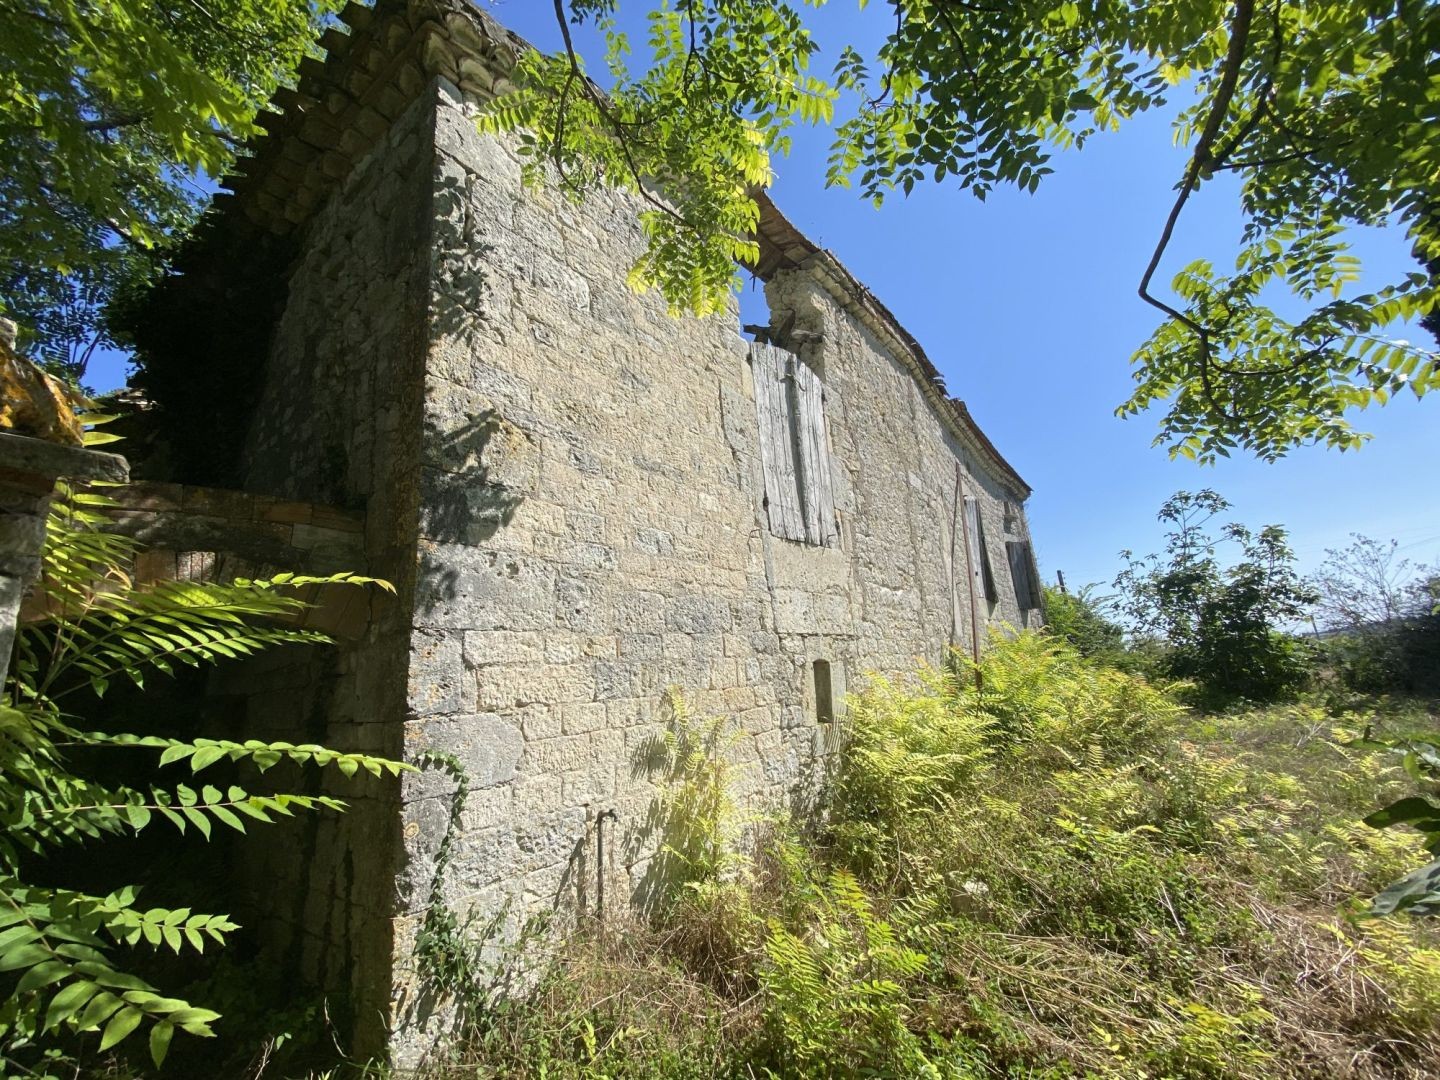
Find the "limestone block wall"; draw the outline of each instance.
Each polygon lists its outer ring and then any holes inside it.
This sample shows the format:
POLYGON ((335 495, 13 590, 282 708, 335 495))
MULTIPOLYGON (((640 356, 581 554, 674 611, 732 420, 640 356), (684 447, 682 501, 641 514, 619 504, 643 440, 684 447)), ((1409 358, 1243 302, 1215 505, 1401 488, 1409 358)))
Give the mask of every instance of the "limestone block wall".
MULTIPOLYGON (((753 408, 744 390, 745 350, 736 318, 674 319, 657 297, 638 297, 625 284, 626 269, 643 247, 633 201, 602 194, 577 207, 556 193, 523 189, 519 161, 500 140, 482 138, 456 96, 443 95, 437 115, 435 233, 421 482, 419 569, 412 635, 407 753, 445 752, 465 761, 473 786, 442 895, 458 911, 526 913, 593 906, 601 872, 612 899, 646 893, 655 841, 644 829, 657 790, 637 759, 663 723, 663 694, 678 686, 697 713, 733 716, 747 733, 739 748, 738 788, 757 804, 785 799, 821 735, 803 707, 802 658, 778 648, 753 485, 753 408), (606 866, 593 864, 594 820, 613 810, 606 866)), ((438 849, 448 827, 451 783, 428 772, 405 780, 402 943, 423 921, 438 849)), ((396 1009, 416 1047, 424 1044, 426 1017, 409 1010, 415 991, 401 982, 396 1009)))
MULTIPOLYGON (((433 102, 426 94, 409 106, 307 224, 290 275, 286 306, 274 331, 243 464, 248 492, 365 511, 360 570, 394 583, 398 597, 374 593, 370 621, 360 640, 337 649, 270 657, 237 673, 222 691, 248 695, 248 723, 261 732, 289 731, 342 748, 401 756, 414 584, 422 384, 429 271, 433 102)), ((381 1050, 392 982, 391 920, 395 908, 394 873, 401 846, 397 783, 362 776, 353 781, 327 775, 322 781, 352 806, 346 815, 313 816, 251 844, 242 876, 270 898, 275 917, 266 920, 268 943, 303 978, 338 994, 352 1016, 359 1054, 381 1050)))
POLYGON ((912 670, 917 659, 936 661, 949 645, 971 651, 973 618, 978 617, 981 646, 991 631, 1030 626, 1039 613, 1021 608, 1006 556, 1005 541, 1029 540, 1022 499, 987 463, 980 447, 963 443, 925 395, 902 357, 850 311, 842 284, 819 258, 803 268, 779 272, 766 288, 774 324, 792 324, 795 335, 808 343, 797 350, 824 380, 837 498, 847 530, 855 658, 864 669, 892 673, 912 670), (963 503, 966 496, 977 499, 997 595, 993 603, 981 591, 972 606, 963 503))
MULTIPOLYGON (((610 897, 646 898, 656 840, 645 823, 659 791, 641 763, 644 747, 664 726, 663 692, 677 686, 697 713, 729 715, 739 726, 737 795, 754 808, 781 808, 809 785, 836 733, 817 717, 815 661, 828 663, 836 702, 871 669, 899 675, 969 639, 971 614, 956 500, 973 494, 985 519, 999 602, 977 609, 983 623, 1022 625, 1002 541, 1024 533, 1016 496, 990 470, 977 448, 961 445, 898 354, 848 311, 820 266, 778 273, 767 291, 776 319, 807 331, 803 357, 824 380, 841 540, 830 548, 777 539, 767 526, 752 375, 736 312, 706 319, 670 316, 657 296, 636 296, 624 282, 643 246, 636 199, 602 193, 575 205, 555 191, 523 188, 519 160, 505 141, 479 135, 463 99, 441 81, 437 88, 428 344, 425 363, 416 580, 404 744, 408 756, 438 750, 464 761, 473 785, 441 892, 448 906, 485 917, 507 911, 511 931, 524 913, 592 909, 600 875, 610 897), (595 820, 614 812, 606 865, 594 865, 595 820)), ((451 782, 434 772, 405 778, 396 957, 403 957, 423 921, 441 843, 450 829, 451 782)), ((412 1061, 437 1030, 400 963, 397 974, 395 1053, 412 1061)))
POLYGON ((429 753, 456 757, 470 776, 471 794, 455 821, 452 778, 429 767, 388 786, 367 779, 335 787, 355 808, 344 818, 315 819, 250 851, 245 875, 282 900, 270 937, 306 978, 348 993, 362 1054, 381 1049, 382 1019, 394 1029, 386 1048, 400 1064, 416 1061, 444 1030, 445 1010, 426 996, 412 953, 437 885, 442 903, 492 929, 497 948, 530 913, 595 913, 602 878, 609 905, 644 901, 656 886, 650 813, 660 792, 644 753, 666 723, 665 691, 678 688, 696 714, 729 716, 743 733, 734 748, 737 796, 754 809, 782 809, 812 790, 838 729, 822 720, 817 670, 836 705, 872 671, 900 675, 972 639, 969 578, 958 530, 963 495, 979 498, 998 596, 974 609, 984 626, 1021 625, 1003 540, 1025 538, 1020 494, 920 385, 903 345, 858 315, 844 276, 820 253, 773 275, 767 287, 775 327, 790 326, 799 354, 821 378, 840 540, 828 548, 777 538, 768 525, 752 369, 736 311, 706 319, 672 317, 658 297, 633 294, 625 276, 643 247, 636 198, 599 193, 576 205, 552 189, 525 189, 511 144, 478 134, 471 105, 444 79, 434 80, 305 225, 244 460, 248 491, 364 511, 364 571, 391 579, 399 598, 375 609, 363 638, 334 652, 277 656, 236 675, 224 691, 248 696, 249 724, 422 762, 429 753), (596 858, 597 822, 606 819, 606 859, 596 858), (442 875, 436 861, 448 836, 452 859, 442 875))

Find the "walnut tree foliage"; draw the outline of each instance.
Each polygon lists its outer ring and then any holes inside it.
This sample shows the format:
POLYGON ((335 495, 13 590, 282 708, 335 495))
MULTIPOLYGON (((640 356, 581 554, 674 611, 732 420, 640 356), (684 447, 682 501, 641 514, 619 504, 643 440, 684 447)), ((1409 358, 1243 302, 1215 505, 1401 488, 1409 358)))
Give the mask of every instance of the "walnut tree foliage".
POLYGON ((1353 411, 1440 385, 1438 354, 1387 335, 1393 322, 1424 315, 1436 305, 1437 286, 1427 269, 1440 261, 1440 217, 1430 199, 1440 161, 1436 56, 1440 43, 1440 6, 1409 0, 1019 0, 887 0, 892 29, 872 55, 842 41, 825 42, 836 62, 828 73, 813 71, 826 21, 781 0, 687 0, 644 4, 650 33, 640 60, 617 22, 620 0, 553 0, 566 45, 562 54, 522 60, 522 91, 499 101, 483 121, 490 129, 523 129, 533 177, 547 161, 574 192, 605 182, 642 192, 649 249, 633 272, 636 285, 659 287, 674 309, 719 310, 742 262, 754 258, 752 188, 764 184, 797 123, 831 123, 834 136, 826 183, 855 187, 876 203, 922 182, 949 182, 982 198, 1000 184, 1033 191, 1052 170, 1051 158, 1147 109, 1178 105, 1174 137, 1191 151, 1149 265, 1135 268, 1141 296, 1164 318, 1134 356, 1136 389, 1119 414, 1164 408, 1158 441, 1176 455, 1209 462, 1238 448, 1271 460, 1306 442, 1353 449, 1369 437, 1352 426, 1353 411), (1245 224, 1231 267, 1198 260, 1182 267, 1165 290, 1158 282, 1175 225, 1194 193, 1226 171, 1237 175, 1245 224), (1405 231, 1418 258, 1417 271, 1365 293, 1343 235, 1353 225, 1386 225, 1405 231), (608 88, 588 81, 569 24, 594 23, 607 40, 608 88))
POLYGON ((135 541, 95 529, 108 499, 92 493, 58 498, 51 514, 40 584, 46 618, 22 627, 0 711, 0 969, 7 979, 0 1007, 0 1066, 28 1075, 60 1056, 65 1038, 91 1035, 103 1052, 142 1031, 157 1066, 163 1062, 175 1032, 208 1037, 218 1013, 165 994, 132 971, 125 954, 150 949, 183 954, 223 945, 237 925, 224 915, 141 905, 138 888, 122 881, 102 896, 57 886, 50 862, 65 851, 156 828, 210 837, 216 826, 241 831, 304 811, 345 809, 343 801, 319 794, 258 794, 232 784, 220 789, 200 774, 220 762, 246 762, 263 772, 281 761, 339 769, 346 776, 396 774, 407 765, 315 745, 88 731, 74 709, 88 698, 87 715, 112 684, 165 677, 182 665, 194 667, 250 655, 278 644, 328 641, 324 635, 292 625, 306 606, 294 590, 309 585, 388 585, 351 574, 314 578, 283 574, 266 581, 237 580, 231 584, 168 582, 139 587, 125 569, 135 555, 135 541), (121 758, 152 755, 164 779, 143 786, 114 781, 121 758), (76 757, 93 762, 81 770, 76 757))
POLYGON ((20 322, 26 344, 53 368, 78 379, 96 342, 105 340, 99 309, 123 285, 145 277, 154 265, 153 256, 194 221, 208 196, 196 180, 225 173, 239 141, 252 133, 255 114, 307 53, 338 0, 0 0, 0 222, 0 311, 20 322))

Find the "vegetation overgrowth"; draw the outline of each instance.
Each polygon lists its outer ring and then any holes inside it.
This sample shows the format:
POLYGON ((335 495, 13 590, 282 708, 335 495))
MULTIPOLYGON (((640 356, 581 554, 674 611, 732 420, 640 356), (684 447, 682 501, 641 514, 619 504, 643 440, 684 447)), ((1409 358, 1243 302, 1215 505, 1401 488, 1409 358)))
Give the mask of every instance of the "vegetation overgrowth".
POLYGON ((734 833, 722 766, 690 760, 672 797, 705 807, 711 841, 685 831, 686 872, 651 921, 616 930, 580 926, 525 999, 475 1011, 469 1036, 432 1077, 1073 1077, 1417 1077, 1431 1074, 1440 1021, 1440 938, 1425 920, 1369 917, 1363 900, 1423 857, 1420 836, 1361 823, 1382 800, 1415 791, 1397 756, 1374 749, 1380 732, 1402 737, 1436 723, 1421 707, 1362 700, 1300 703, 1210 718, 1188 712, 1169 687, 1090 662, 1055 637, 1029 633, 994 643, 977 668, 961 659, 904 684, 875 680, 849 704, 847 746, 835 759, 817 825, 770 822, 743 858, 717 856, 734 833))
MULTIPOLYGON (((166 952, 191 958, 224 945, 239 926, 224 914, 199 913, 186 903, 163 907, 140 903, 143 858, 110 864, 96 858, 94 847, 164 830, 208 841, 215 830, 240 832, 306 811, 345 809, 345 803, 311 786, 307 792, 259 790, 256 775, 282 762, 334 769, 346 776, 397 774, 406 764, 310 744, 196 737, 193 711, 185 737, 122 729, 104 708, 127 683, 137 688, 184 670, 241 658, 277 646, 323 643, 331 639, 297 623, 308 604, 298 590, 314 586, 391 586, 353 573, 311 578, 282 573, 264 581, 138 583, 131 573, 138 542, 102 528, 112 499, 63 487, 51 506, 33 619, 21 626, 0 706, 0 977, 0 1065, 6 1077, 82 1076, 81 1062, 119 1047, 161 1066, 177 1033, 208 1038, 221 1014, 206 1006, 234 989, 192 1003, 151 984, 166 952)), ((200 888, 182 864, 160 874, 160 889, 193 897, 200 888)))

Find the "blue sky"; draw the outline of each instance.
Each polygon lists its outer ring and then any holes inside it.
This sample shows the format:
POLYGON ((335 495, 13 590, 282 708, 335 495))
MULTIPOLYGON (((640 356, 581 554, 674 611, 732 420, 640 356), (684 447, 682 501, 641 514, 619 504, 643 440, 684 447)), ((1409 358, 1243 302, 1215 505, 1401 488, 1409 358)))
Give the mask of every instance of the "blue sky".
MULTIPOLYGON (((1276 523, 1287 526, 1304 569, 1311 569, 1352 532, 1399 541, 1404 555, 1416 562, 1440 562, 1440 401, 1406 398, 1359 417, 1375 439, 1357 453, 1305 448, 1273 466, 1242 458, 1203 468, 1151 447, 1159 415, 1117 420, 1112 411, 1131 391, 1129 356, 1157 324, 1152 311, 1135 296, 1135 288, 1167 212, 1186 154, 1172 145, 1168 116, 1153 113, 1052 162, 1056 170, 1033 195, 997 190, 984 203, 951 187, 924 186, 875 210, 851 191, 822 188, 828 133, 797 131, 795 154, 778 162, 773 198, 794 223, 871 287, 914 334, 999 448, 1035 490, 1028 512, 1042 570, 1050 581, 1060 569, 1071 584, 1110 580, 1120 567, 1119 550, 1151 551, 1163 542, 1154 512, 1175 490, 1213 487, 1233 503, 1232 517, 1253 526, 1276 523)), ((1228 266, 1240 228, 1233 190, 1215 185, 1190 202, 1161 277, 1204 255, 1228 266)), ((859 15, 846 0, 836 0, 812 21, 826 50, 880 32, 884 4, 859 15)), ((1353 237, 1372 285, 1414 268, 1399 232, 1367 232, 1353 237)), ((559 46, 551 5, 530 0, 483 4, 501 21, 545 49, 559 46)), ((747 288, 741 304, 750 319, 765 320, 764 302, 747 288)), ((120 366, 113 361, 91 372, 100 388, 120 380, 120 366)), ((1398 331, 1422 340, 1418 327, 1398 331)))

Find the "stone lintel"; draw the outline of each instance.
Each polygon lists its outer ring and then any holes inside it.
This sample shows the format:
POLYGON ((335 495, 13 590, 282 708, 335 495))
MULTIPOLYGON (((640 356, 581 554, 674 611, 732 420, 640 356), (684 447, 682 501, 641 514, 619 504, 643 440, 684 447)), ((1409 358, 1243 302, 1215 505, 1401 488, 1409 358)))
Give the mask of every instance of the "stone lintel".
POLYGON ((126 459, 120 455, 58 444, 39 439, 0 431, 0 484, 22 483, 24 478, 30 478, 27 488, 37 482, 48 483, 47 492, 57 478, 125 483, 130 473, 126 459))

